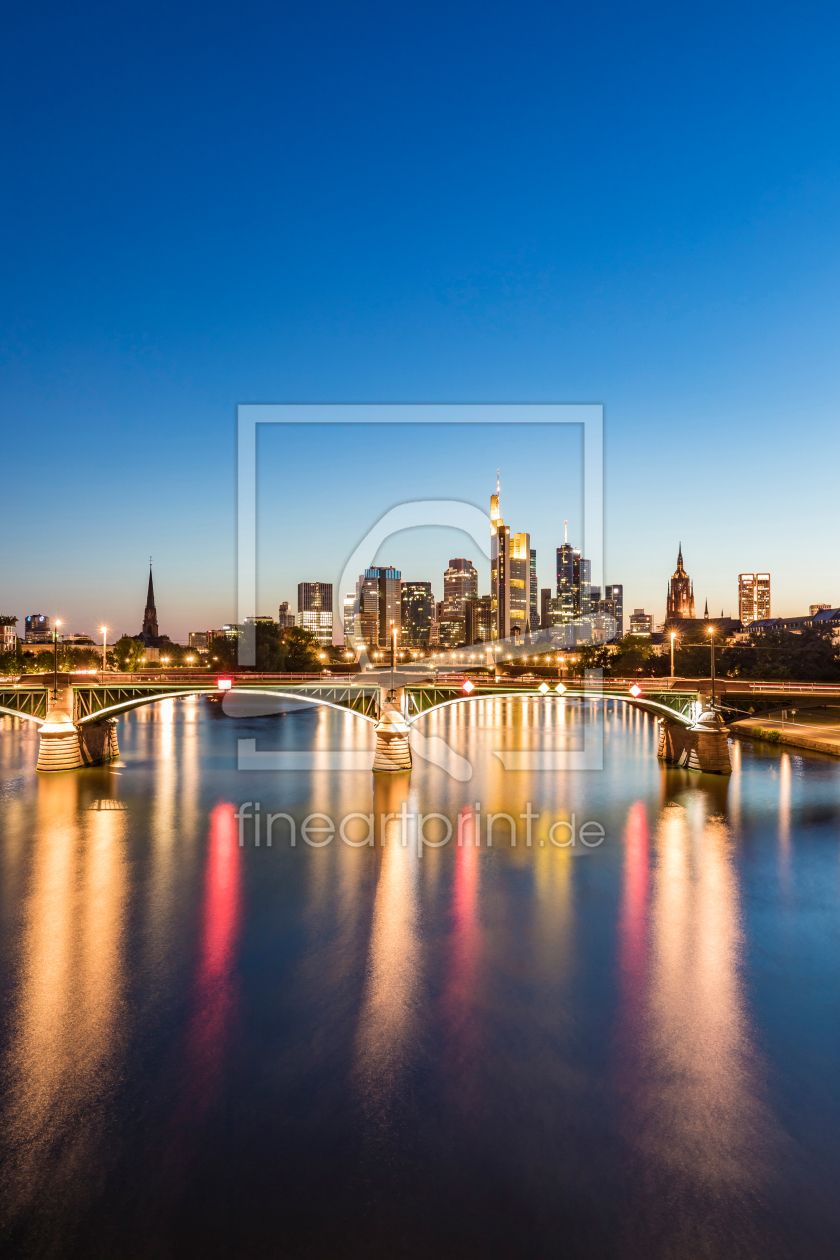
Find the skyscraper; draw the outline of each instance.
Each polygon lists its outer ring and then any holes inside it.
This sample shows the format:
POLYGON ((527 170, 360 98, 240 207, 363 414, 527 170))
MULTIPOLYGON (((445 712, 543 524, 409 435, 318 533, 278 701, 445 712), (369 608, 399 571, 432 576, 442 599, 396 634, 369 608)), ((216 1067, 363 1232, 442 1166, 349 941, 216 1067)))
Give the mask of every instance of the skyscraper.
POLYGON ((402 581, 401 586, 401 642, 407 646, 425 648, 429 646, 433 613, 433 600, 431 582, 422 582, 402 581))
POLYGON ((612 604, 612 608, 603 610, 615 618, 616 626, 616 638, 623 638, 623 584, 614 584, 605 586, 605 594, 606 600, 612 604))
POLYGON ((739 618, 745 627, 753 621, 771 617, 770 584, 770 573, 751 573, 749 574, 739 574, 738 597, 739 618))
POLYGON ((465 599, 477 596, 478 584, 477 572, 471 560, 459 558, 449 560, 449 566, 444 574, 444 618, 455 619, 463 617, 465 599))
POLYGON ((399 570, 386 566, 376 566, 365 570, 359 581, 361 629, 365 643, 370 647, 389 647, 394 629, 399 643, 401 624, 401 574, 399 570))
POLYGON ((295 617, 290 608, 288 601, 284 601, 280 603, 278 613, 278 626, 282 629, 292 628, 295 624, 295 617))
POLYGON ((530 537, 528 533, 516 533, 512 538, 509 575, 509 589, 510 631, 512 635, 525 633, 528 627, 530 611, 530 537))
POLYGON ((500 512, 500 494, 499 479, 497 473, 497 491, 491 498, 491 635, 494 640, 507 639, 510 635, 510 529, 505 525, 500 512))
POLYGON ((530 549, 530 586, 529 609, 529 631, 534 631, 540 627, 539 598, 536 565, 536 549, 530 549))
POLYGON ((567 538, 562 547, 557 547, 556 599, 560 601, 559 607, 561 623, 568 623, 590 612, 590 580, 591 566, 590 561, 582 558, 580 552, 569 544, 567 538))
POLYGON ((331 583, 311 582, 298 583, 298 602, 297 625, 313 634, 321 646, 331 646, 333 629, 333 587, 331 583))
POLYGON ((677 568, 670 580, 667 597, 667 606, 666 621, 672 619, 694 619, 695 615, 693 584, 684 569, 680 542, 678 555, 677 568))
POLYGON ((491 600, 490 595, 479 597, 474 597, 465 601, 465 612, 464 623, 465 627, 464 638, 465 643, 470 646, 476 643, 489 641, 491 637, 491 600))

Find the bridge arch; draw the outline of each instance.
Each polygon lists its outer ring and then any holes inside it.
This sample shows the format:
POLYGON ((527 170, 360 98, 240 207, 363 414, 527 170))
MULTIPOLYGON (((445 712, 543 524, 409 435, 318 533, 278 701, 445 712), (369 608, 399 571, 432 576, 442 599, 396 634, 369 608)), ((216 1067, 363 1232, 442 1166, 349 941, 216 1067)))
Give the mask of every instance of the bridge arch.
POLYGON ((97 710, 78 719, 76 724, 80 726, 116 716, 129 711, 165 700, 183 698, 202 695, 257 695, 272 699, 282 699, 306 704, 312 707, 327 707, 343 713, 350 713, 366 722, 375 724, 377 719, 347 706, 336 703, 317 696, 313 696, 300 692, 295 693, 255 688, 236 687, 235 691, 221 693, 216 685, 205 688, 191 688, 187 690, 176 690, 135 697, 97 710))
POLYGON ((689 717, 666 705, 643 697, 638 698, 617 692, 568 689, 560 695, 551 691, 543 693, 521 689, 482 691, 477 688, 474 694, 458 696, 433 704, 406 718, 407 725, 411 725, 429 713, 457 705, 473 703, 480 700, 520 698, 561 701, 571 699, 614 700, 678 723, 688 727, 693 726, 694 716, 689 717))

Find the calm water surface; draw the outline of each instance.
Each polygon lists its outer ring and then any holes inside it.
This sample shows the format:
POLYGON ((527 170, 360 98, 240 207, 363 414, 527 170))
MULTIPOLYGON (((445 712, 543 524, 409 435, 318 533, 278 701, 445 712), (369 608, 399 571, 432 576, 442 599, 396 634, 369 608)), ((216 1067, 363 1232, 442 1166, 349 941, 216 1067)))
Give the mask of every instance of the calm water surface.
MULTIPOLYGON (((836 1257, 840 1252, 840 762, 738 743, 732 781, 662 769, 655 756, 655 731, 647 717, 617 707, 606 712, 604 772, 506 772, 496 751, 576 744, 588 706, 556 702, 486 701, 429 716, 425 731, 451 740, 475 767, 466 784, 417 759, 412 773, 375 784, 367 772, 238 772, 237 738, 256 739, 258 749, 372 748, 372 728, 331 710, 235 721, 196 698, 137 711, 119 722, 120 764, 50 777, 35 775, 36 736, 9 718, 0 732, 2 1015, 0 1054, 3 1243, 7 1255, 109 1257, 836 1257), (338 824, 351 813, 375 814, 376 844, 303 844, 299 825, 316 810, 338 824), (455 829, 449 844, 417 850, 415 822, 404 845, 396 813, 443 815, 455 829), (234 811, 246 800, 296 821, 295 847, 285 818, 275 821, 271 848, 247 824, 241 848, 234 811), (600 847, 552 845, 548 828, 572 817, 604 827, 600 847), (492 848, 485 843, 487 814, 509 813, 518 830, 497 819, 492 848), (529 803, 535 818, 529 847, 521 818, 529 803)), ((348 841, 363 840, 368 823, 344 822, 348 841)), ((440 840, 447 824, 431 819, 425 835, 440 840)))

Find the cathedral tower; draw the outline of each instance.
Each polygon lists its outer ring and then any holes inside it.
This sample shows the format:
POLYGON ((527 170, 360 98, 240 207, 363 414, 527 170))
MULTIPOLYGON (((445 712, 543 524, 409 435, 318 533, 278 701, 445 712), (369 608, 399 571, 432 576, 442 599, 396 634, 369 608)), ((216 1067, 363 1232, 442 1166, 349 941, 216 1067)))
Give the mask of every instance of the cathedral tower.
POLYGON ((693 584, 685 571, 680 543, 676 570, 670 580, 667 597, 667 609, 666 620, 677 619, 694 619, 695 615, 693 584))

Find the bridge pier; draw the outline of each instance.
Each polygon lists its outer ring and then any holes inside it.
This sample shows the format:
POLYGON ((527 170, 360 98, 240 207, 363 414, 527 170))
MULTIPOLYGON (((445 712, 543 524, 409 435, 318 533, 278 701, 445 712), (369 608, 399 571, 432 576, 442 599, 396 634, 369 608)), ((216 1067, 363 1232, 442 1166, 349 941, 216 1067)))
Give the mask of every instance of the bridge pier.
POLYGON ((101 764, 120 757, 114 719, 78 724, 73 721, 73 689, 69 686, 59 691, 57 699, 50 699, 48 714, 39 731, 39 755, 36 769, 40 771, 60 771, 101 764))
POLYGON ((380 719, 375 728, 376 742, 373 772, 383 772, 410 771, 412 764, 409 740, 409 728, 402 713, 404 702, 404 687, 398 687, 392 691, 381 688, 380 719))
POLYGON ((728 738, 729 731, 719 714, 707 708, 699 716, 691 728, 664 718, 661 723, 658 757, 667 763, 707 773, 731 775, 731 762, 728 738))

